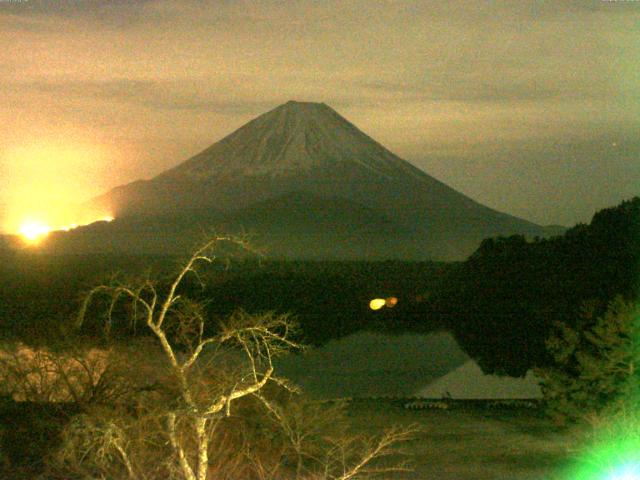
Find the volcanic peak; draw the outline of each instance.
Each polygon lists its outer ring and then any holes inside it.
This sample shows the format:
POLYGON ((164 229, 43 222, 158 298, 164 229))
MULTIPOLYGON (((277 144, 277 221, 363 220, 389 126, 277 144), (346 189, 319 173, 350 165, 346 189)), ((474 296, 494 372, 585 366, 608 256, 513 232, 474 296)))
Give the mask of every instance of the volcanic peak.
POLYGON ((221 140, 185 162, 157 177, 162 180, 183 180, 198 181, 221 177, 269 177, 290 176, 310 172, 317 168, 326 169, 349 165, 375 173, 388 178, 397 175, 400 170, 415 176, 417 171, 368 136, 324 103, 290 101, 256 118, 221 140))
POLYGON ((178 238, 192 238, 183 226, 196 223, 230 231, 254 229, 271 242, 282 244, 281 253, 292 258, 309 256, 309 245, 313 244, 318 258, 335 256, 338 243, 354 258, 374 257, 459 259, 472 252, 483 238, 504 234, 546 235, 545 230, 524 220, 493 210, 474 201, 406 162, 368 136, 324 103, 290 101, 254 119, 192 158, 152 179, 119 187, 94 200, 93 204, 107 207, 120 218, 171 218, 178 238))

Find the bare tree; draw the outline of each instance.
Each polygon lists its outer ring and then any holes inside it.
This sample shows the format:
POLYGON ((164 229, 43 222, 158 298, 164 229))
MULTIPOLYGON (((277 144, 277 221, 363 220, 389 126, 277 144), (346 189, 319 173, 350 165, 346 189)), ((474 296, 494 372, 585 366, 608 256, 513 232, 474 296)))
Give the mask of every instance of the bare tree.
POLYGON ((72 342, 68 342, 55 348, 45 347, 33 347, 22 343, 4 344, 0 354, 0 383, 4 392, 16 401, 24 401, 58 403, 75 403, 81 410, 96 401, 112 402, 125 395, 128 389, 127 380, 121 360, 121 354, 113 349, 101 349, 84 347, 72 342))
MULTIPOLYGON (((200 248, 190 257, 167 286, 161 287, 147 279, 136 284, 116 283, 94 287, 85 298, 77 319, 78 329, 84 324, 95 301, 101 296, 107 299, 106 333, 111 329, 115 314, 122 305, 128 305, 134 324, 143 323, 159 346, 164 365, 158 367, 151 385, 133 391, 158 396, 152 409, 148 401, 143 412, 129 413, 139 427, 130 428, 122 416, 112 415, 97 421, 89 416, 81 417, 68 427, 60 459, 68 464, 91 461, 100 468, 116 463, 120 465, 122 474, 132 479, 152 478, 158 468, 162 468, 164 477, 188 480, 207 480, 212 468, 212 453, 235 447, 237 455, 225 460, 232 464, 235 477, 251 463, 251 475, 243 474, 242 478, 318 478, 346 480, 381 472, 368 468, 373 460, 388 455, 391 445, 409 438, 413 429, 392 429, 375 441, 342 435, 333 439, 314 434, 321 427, 322 414, 307 415, 307 419, 319 423, 312 428, 296 417, 297 400, 284 405, 270 398, 270 389, 286 392, 291 399, 296 390, 290 383, 275 375, 273 359, 278 355, 301 346, 294 340, 294 323, 289 316, 269 313, 255 315, 239 310, 219 323, 215 334, 206 334, 206 314, 202 304, 183 297, 180 286, 189 274, 200 280, 197 267, 214 261, 213 249, 221 242, 230 242, 246 248, 245 241, 230 237, 215 237, 200 248), (222 419, 241 421, 242 415, 234 415, 250 400, 265 408, 277 429, 284 441, 270 443, 272 461, 256 453, 242 436, 242 429, 220 430, 222 419), (162 467, 149 468, 135 452, 135 445, 154 442, 156 451, 165 456, 162 467), (310 447, 310 436, 322 439, 322 452, 310 447), (144 435, 142 424, 161 432, 164 441, 156 435, 144 435), (293 459, 294 469, 285 474, 283 465, 293 459)), ((384 472, 403 470, 405 465, 396 464, 382 468, 384 472)), ((235 478, 217 474, 215 478, 235 478)), ((132 410, 131 399, 125 410, 132 410)))
MULTIPOLYGON (((341 400, 326 402, 295 401, 282 407, 261 397, 264 406, 275 418, 287 439, 289 447, 293 450, 295 462, 295 473, 291 478, 300 479, 345 480, 360 478, 371 478, 381 475, 385 476, 410 471, 407 462, 389 458, 400 453, 396 447, 401 443, 413 439, 420 429, 414 425, 406 427, 392 427, 382 432, 379 436, 371 437, 350 433, 347 424, 345 414, 347 403, 341 400)), ((283 477, 264 475, 260 479, 274 479, 283 477)))
POLYGON ((177 459, 183 477, 187 480, 207 480, 210 431, 214 422, 222 416, 230 416, 233 402, 262 390, 269 382, 277 382, 282 385, 288 385, 274 375, 273 357, 286 349, 299 347, 291 338, 291 323, 286 315, 265 314, 253 317, 240 311, 231 316, 227 322, 221 323, 219 333, 208 337, 204 335, 205 327, 204 315, 192 302, 182 299, 177 290, 187 274, 197 274, 196 265, 203 262, 210 263, 214 258, 210 252, 217 243, 225 241, 240 242, 228 237, 216 237, 197 250, 189 259, 169 286, 168 291, 162 295, 150 280, 134 288, 126 285, 104 285, 96 287, 87 296, 78 315, 78 327, 84 322, 88 306, 95 296, 105 293, 110 299, 108 322, 118 300, 128 300, 142 320, 158 341, 167 360, 179 394, 179 400, 175 408, 166 412, 166 432, 177 459), (231 346, 244 355, 244 365, 249 367, 247 371, 242 372, 228 389, 210 388, 203 392, 203 382, 192 381, 199 375, 197 366, 208 346, 214 349, 214 355, 223 347, 231 346), (196 452, 195 459, 188 451, 178 432, 178 416, 182 422, 188 421, 196 434, 196 452), (177 321, 177 331, 174 340, 167 337, 171 319, 177 321), (178 343, 187 348, 178 350, 178 343))

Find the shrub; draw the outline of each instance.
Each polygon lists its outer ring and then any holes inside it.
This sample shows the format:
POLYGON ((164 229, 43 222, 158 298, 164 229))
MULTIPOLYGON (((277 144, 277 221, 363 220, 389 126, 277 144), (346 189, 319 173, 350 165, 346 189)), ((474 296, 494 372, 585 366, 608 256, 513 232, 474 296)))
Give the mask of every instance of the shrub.
POLYGON ((572 421, 586 421, 595 426, 621 411, 638 397, 638 388, 640 360, 640 311, 636 305, 619 296, 610 302, 604 314, 597 316, 595 305, 585 305, 580 321, 574 329, 563 323, 556 324, 555 333, 545 342, 554 362, 554 366, 536 369, 536 374, 543 380, 541 385, 548 413, 560 424, 572 421))

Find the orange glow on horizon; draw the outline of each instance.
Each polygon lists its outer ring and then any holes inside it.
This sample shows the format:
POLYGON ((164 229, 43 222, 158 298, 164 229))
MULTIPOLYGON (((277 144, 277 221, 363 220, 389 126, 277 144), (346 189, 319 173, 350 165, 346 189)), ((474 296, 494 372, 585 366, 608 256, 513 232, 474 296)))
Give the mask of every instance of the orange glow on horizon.
POLYGON ((114 216, 105 216, 89 222, 81 224, 74 223, 62 226, 52 227, 41 221, 33 220, 26 220, 21 223, 17 233, 24 241, 26 243, 30 245, 35 245, 39 243, 52 232, 61 231, 67 232, 79 227, 102 221, 105 222, 110 222, 114 220, 114 216))
POLYGON ((45 135, 22 144, 16 143, 9 144, 0 154, 0 175, 11 180, 5 184, 0 194, 0 232, 20 235, 30 241, 43 237, 46 230, 68 230, 100 220, 113 221, 113 212, 108 208, 92 206, 88 201, 108 187, 113 161, 119 156, 90 135, 81 135, 72 133, 64 135, 45 135))
POLYGON ((38 221, 28 220, 21 224, 19 228, 19 233, 26 242, 32 244, 37 243, 49 234, 52 229, 47 225, 43 223, 38 221))

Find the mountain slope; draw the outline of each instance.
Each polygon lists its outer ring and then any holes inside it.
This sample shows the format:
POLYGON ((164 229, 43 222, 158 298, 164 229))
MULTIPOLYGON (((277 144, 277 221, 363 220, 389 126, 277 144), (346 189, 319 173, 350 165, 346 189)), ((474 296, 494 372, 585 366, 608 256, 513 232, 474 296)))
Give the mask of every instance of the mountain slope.
MULTIPOLYGON (((95 204, 110 209, 122 222, 114 222, 113 229, 140 215, 196 218, 201 225, 235 227, 255 232, 263 240, 278 238, 293 240, 293 235, 304 237, 311 228, 316 246, 325 255, 332 247, 351 242, 352 247, 367 246, 370 253, 361 257, 393 257, 454 259, 470 254, 484 237, 517 233, 543 236, 548 232, 542 227, 481 205, 430 176, 403 160, 369 137, 325 104, 289 102, 258 117, 190 159, 148 181, 140 181, 119 187, 94 200, 95 204), (292 228, 286 197, 295 194, 298 210, 306 216, 307 229, 292 228), (317 222, 325 203, 328 210, 337 209, 331 222, 317 222), (339 234, 339 224, 350 225, 353 216, 360 218, 352 226, 352 231, 339 234), (228 219, 221 223, 215 214, 207 221, 207 211, 223 212, 228 219), (378 235, 365 235, 374 225, 381 229, 378 235), (365 210, 370 217, 370 227, 363 226, 365 210), (263 217, 275 219, 267 226, 263 217), (254 208, 263 214, 250 214, 254 208), (281 199, 272 206, 267 202, 281 199)), ((283 244, 274 245, 276 255, 299 255, 283 244)), ((311 257, 318 256, 308 249, 311 257)))

